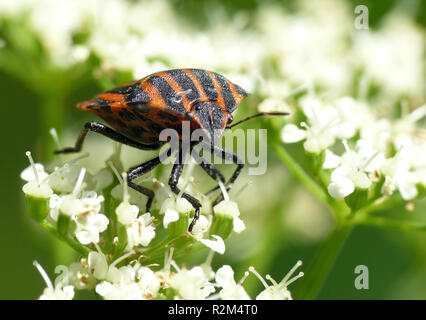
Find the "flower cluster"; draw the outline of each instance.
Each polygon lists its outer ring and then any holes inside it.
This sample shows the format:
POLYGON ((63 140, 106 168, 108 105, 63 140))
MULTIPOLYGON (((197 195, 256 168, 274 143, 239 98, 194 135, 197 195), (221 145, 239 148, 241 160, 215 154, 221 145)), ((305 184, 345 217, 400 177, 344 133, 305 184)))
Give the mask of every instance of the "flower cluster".
MULTIPOLYGON (((347 2, 329 0, 316 4, 308 0, 298 1, 291 12, 284 7, 272 4, 262 4, 257 10, 231 16, 220 10, 214 10, 207 17, 204 28, 193 28, 179 16, 168 1, 141 1, 137 3, 124 1, 79 0, 56 3, 46 0, 26 0, 14 2, 9 1, 0 3, 0 18, 23 16, 29 11, 29 26, 39 38, 43 47, 55 65, 65 68, 87 61, 93 55, 100 59, 100 64, 94 71, 98 77, 111 70, 131 71, 134 78, 139 78, 153 72, 172 67, 192 66, 221 71, 250 92, 257 92, 261 97, 261 109, 281 109, 285 107, 284 99, 292 90, 294 86, 316 86, 327 92, 332 90, 333 95, 344 94, 350 91, 361 70, 366 81, 381 86, 380 99, 408 95, 422 100, 425 38, 421 28, 413 23, 409 16, 395 9, 377 30, 356 30, 354 23, 356 16, 347 2)), ((3 47, 9 46, 5 38, 3 47)))
MULTIPOLYGON (((191 268, 179 267, 172 258, 173 249, 170 249, 170 256, 166 254, 164 264, 161 269, 155 270, 151 267, 143 266, 135 260, 126 265, 117 268, 116 266, 134 253, 130 252, 109 264, 105 255, 95 251, 90 252, 87 259, 83 258, 80 262, 73 263, 69 268, 62 266, 57 270, 61 272, 53 285, 42 266, 35 262, 34 263, 45 281, 47 286, 39 299, 53 299, 68 300, 73 299, 76 290, 93 290, 102 298, 108 300, 186 299, 190 300, 211 299, 234 300, 247 300, 252 299, 245 290, 242 284, 249 274, 247 270, 237 283, 234 278, 234 272, 229 265, 225 265, 213 272, 210 265, 213 255, 213 250, 203 264, 191 268)), ((302 264, 300 260, 294 266, 278 284, 269 274, 265 277, 273 284, 269 286, 254 268, 250 266, 249 271, 256 275, 265 287, 256 297, 257 300, 289 300, 293 299, 287 287, 303 275, 303 271, 294 276, 294 272, 302 264)))
POLYGON ((352 194, 370 192, 369 196, 364 196, 364 203, 356 203, 357 207, 370 201, 387 198, 397 190, 402 198, 407 201, 415 199, 426 186, 425 171, 426 163, 425 158, 426 143, 425 136, 426 132, 418 123, 426 114, 426 105, 421 106, 397 119, 381 116, 373 109, 367 107, 366 103, 350 97, 338 98, 330 103, 326 103, 316 98, 307 97, 299 101, 301 116, 307 120, 300 122, 300 127, 294 124, 286 124, 280 133, 284 143, 292 143, 303 141, 303 148, 311 159, 319 159, 320 165, 318 169, 329 173, 328 192, 334 199, 346 198, 352 194), (337 149, 340 144, 343 148, 343 153, 338 155, 333 151, 337 149))
MULTIPOLYGON (((187 231, 193 209, 187 200, 173 194, 164 186, 158 193, 164 192, 168 195, 163 200, 161 194, 152 211, 143 213, 143 209, 132 201, 132 197, 143 197, 129 192, 125 173, 120 176, 112 163, 97 173, 91 174, 77 163, 80 157, 56 167, 48 174, 41 163, 34 163, 30 152, 26 152, 31 164, 21 174, 22 179, 28 182, 22 187, 26 197, 28 211, 34 219, 61 239, 66 241, 81 254, 82 259, 63 269, 54 286, 40 265, 35 263, 46 282, 47 286, 40 299, 73 299, 75 290, 93 290, 104 299, 157 299, 161 298, 200 299, 208 298, 223 299, 250 299, 242 286, 247 273, 237 284, 234 279, 234 272, 228 264, 213 272, 211 266, 213 253, 225 253, 225 240, 232 231, 241 232, 246 228, 240 218, 237 204, 230 199, 222 183, 221 187, 225 200, 214 208, 215 216, 205 215, 204 209, 191 234, 187 231), (206 246, 210 251, 207 261, 190 269, 179 267, 173 259, 173 252, 178 253, 198 249, 206 246), (161 269, 159 262, 163 256, 164 262, 161 269), (120 182, 114 187, 114 181, 120 182)), ((267 297, 274 298, 291 299, 287 286, 302 274, 290 279, 294 269, 278 285, 274 280, 271 287, 262 279, 266 289, 257 298, 267 297)), ((184 190, 186 182, 182 181, 184 190)))

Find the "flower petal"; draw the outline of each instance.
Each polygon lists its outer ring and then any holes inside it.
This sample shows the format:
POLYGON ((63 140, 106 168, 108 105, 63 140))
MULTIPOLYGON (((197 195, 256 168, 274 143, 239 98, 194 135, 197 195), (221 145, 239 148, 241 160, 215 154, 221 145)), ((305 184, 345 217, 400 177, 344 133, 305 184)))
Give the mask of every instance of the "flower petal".
POLYGON ((341 157, 338 156, 328 149, 326 149, 325 152, 325 159, 323 164, 323 168, 325 169, 329 169, 336 168, 341 164, 341 157))
POLYGON ((228 265, 224 265, 219 269, 217 270, 215 278, 216 282, 223 288, 230 287, 234 287, 236 284, 234 278, 234 272, 230 266, 228 265))
POLYGON ((288 124, 283 127, 283 128, 281 132, 281 140, 285 143, 294 143, 303 140, 306 136, 306 131, 299 128, 296 125, 292 124, 288 124))
POLYGON ((200 242, 204 244, 206 246, 214 251, 219 253, 222 254, 225 252, 225 244, 223 240, 220 236, 214 235, 211 236, 217 240, 201 239, 200 238, 200 242))
POLYGON ((342 177, 338 179, 337 179, 331 183, 328 187, 328 191, 331 196, 338 199, 346 197, 354 191, 355 187, 352 181, 349 179, 342 177))
POLYGON ((179 217, 179 213, 177 211, 169 209, 166 209, 163 220, 163 225, 165 229, 166 229, 169 224, 169 223, 173 222, 178 221, 179 217))

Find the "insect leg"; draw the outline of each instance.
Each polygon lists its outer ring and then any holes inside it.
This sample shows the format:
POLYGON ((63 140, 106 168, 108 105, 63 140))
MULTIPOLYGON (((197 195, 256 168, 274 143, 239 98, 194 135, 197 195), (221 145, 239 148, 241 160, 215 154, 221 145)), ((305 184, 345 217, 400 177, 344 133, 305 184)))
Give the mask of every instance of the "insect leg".
POLYGON ((130 139, 116 131, 108 127, 101 123, 95 121, 91 121, 86 123, 83 130, 77 140, 74 147, 70 147, 55 151, 54 154, 65 153, 72 153, 79 152, 81 149, 86 136, 89 131, 93 131, 101 134, 113 140, 127 145, 136 148, 144 150, 156 150, 162 145, 158 144, 147 145, 145 144, 139 143, 130 139))
POLYGON ((148 200, 146 206, 146 211, 149 211, 155 194, 152 190, 134 183, 131 181, 142 175, 147 173, 153 169, 161 163, 161 160, 164 154, 170 156, 169 152, 172 150, 170 148, 159 156, 144 163, 139 165, 132 168, 127 171, 127 182, 129 186, 139 192, 147 196, 148 200))
POLYGON ((209 162, 204 158, 202 156, 195 152, 191 153, 191 154, 194 159, 209 176, 215 180, 218 181, 225 183, 226 180, 224 176, 214 165, 209 162))
MULTIPOLYGON (((168 183, 172 191, 177 195, 179 195, 181 191, 177 186, 178 182, 183 170, 184 164, 184 159, 187 154, 184 154, 181 149, 176 160, 171 172, 170 178, 168 183)), ((198 200, 189 194, 184 192, 181 196, 187 200, 194 207, 195 211, 193 219, 189 226, 188 231, 191 232, 195 224, 199 217, 200 212, 201 204, 198 200)))
MULTIPOLYGON (((224 159, 225 160, 231 161, 237 165, 237 167, 233 174, 226 184, 226 191, 230 190, 244 167, 243 161, 236 153, 230 152, 226 150, 214 145, 210 145, 203 143, 204 147, 210 148, 211 152, 224 159)), ((223 194, 220 194, 212 204, 214 206, 223 200, 223 194)), ((218 186, 209 191, 207 194, 211 193, 220 188, 218 186)))

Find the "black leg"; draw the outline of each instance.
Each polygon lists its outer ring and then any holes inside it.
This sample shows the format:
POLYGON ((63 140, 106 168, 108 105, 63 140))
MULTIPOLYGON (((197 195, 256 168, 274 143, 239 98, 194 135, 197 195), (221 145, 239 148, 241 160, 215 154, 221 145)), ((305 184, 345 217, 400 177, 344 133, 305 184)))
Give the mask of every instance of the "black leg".
POLYGON ((196 152, 191 153, 191 154, 194 159, 210 177, 217 181, 221 181, 221 182, 225 183, 226 180, 223 174, 212 164, 196 152))
MULTIPOLYGON (((177 186, 184 167, 184 160, 187 154, 181 150, 180 151, 174 165, 171 172, 170 178, 168 183, 172 191, 177 195, 179 195, 181 191, 177 186)), ((182 194, 182 198, 185 198, 194 207, 195 211, 193 219, 189 226, 188 231, 191 232, 195 224, 199 217, 200 212, 201 204, 197 199, 185 192, 182 194)))
POLYGON ((65 153, 72 153, 79 152, 81 149, 84 141, 88 132, 89 131, 93 131, 101 134, 111 139, 116 141, 127 145, 132 147, 144 150, 156 150, 162 145, 158 143, 150 145, 146 145, 132 140, 123 135, 116 131, 100 123, 95 121, 91 121, 86 123, 83 130, 77 140, 74 147, 70 147, 55 151, 54 154, 65 153))
MULTIPOLYGON (((203 143, 203 148, 209 150, 218 156, 226 160, 231 161, 237 165, 237 167, 233 174, 226 184, 225 187, 228 193, 244 167, 243 161, 236 153, 230 152, 217 146, 203 143)), ((212 205, 215 206, 224 199, 222 192, 215 200, 212 205)), ((219 185, 208 192, 207 194, 209 194, 220 188, 219 185)))
POLYGON ((134 167, 127 171, 127 182, 130 187, 143 194, 147 196, 148 200, 146 206, 146 211, 149 211, 155 194, 152 190, 136 184, 131 181, 136 178, 147 173, 153 169, 161 163, 161 158, 162 160, 165 153, 168 157, 171 150, 170 148, 162 154, 157 157, 142 164, 134 167))

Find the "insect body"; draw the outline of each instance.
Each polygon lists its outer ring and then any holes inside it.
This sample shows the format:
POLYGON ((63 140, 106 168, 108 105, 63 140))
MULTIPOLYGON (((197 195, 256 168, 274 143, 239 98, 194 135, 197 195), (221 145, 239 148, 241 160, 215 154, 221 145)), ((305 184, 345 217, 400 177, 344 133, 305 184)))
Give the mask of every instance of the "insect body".
MULTIPOLYGON (((181 133, 183 121, 189 121, 191 130, 200 129, 205 130, 214 141, 221 136, 223 132, 233 120, 232 113, 248 94, 242 88, 217 73, 200 69, 177 69, 155 73, 136 81, 126 84, 98 95, 92 100, 80 103, 76 106, 80 109, 90 111, 103 119, 109 126, 95 121, 87 122, 74 147, 59 150, 54 153, 62 153, 79 152, 81 148, 88 131, 95 131, 114 140, 142 150, 155 150, 161 147, 165 142, 158 139, 162 129, 172 128, 181 133)), ((214 179, 219 180, 225 184, 227 191, 231 188, 243 168, 242 162, 236 154, 225 150, 217 146, 213 142, 208 146, 211 152, 224 159, 233 161, 238 166, 227 182, 222 173, 210 163, 199 155, 190 152, 199 165, 214 179)), ((150 208, 154 195, 154 191, 131 182, 136 178, 148 172, 160 164, 161 155, 149 161, 128 170, 127 177, 129 186, 148 196, 147 212, 150 208)), ((185 154, 181 154, 175 161, 169 181, 170 188, 176 194, 180 194, 180 190, 177 186, 181 174, 183 170, 185 154)), ((194 217, 189 228, 190 233, 199 216, 201 204, 198 200, 189 194, 184 192, 181 196, 189 201, 195 210, 194 217)), ((212 204, 215 205, 224 199, 221 194, 212 204)), ((208 192, 218 190, 218 186, 208 192)))
POLYGON ((178 69, 155 73, 137 81, 132 82, 98 95, 96 99, 78 104, 78 108, 91 111, 105 120, 112 128, 134 140, 146 144, 158 144, 160 132, 164 129, 169 128, 180 130, 183 121, 187 120, 191 122, 191 129, 204 129, 213 135, 213 129, 221 132, 232 119, 231 113, 237 108, 240 102, 247 94, 244 90, 221 75, 213 72, 197 69, 178 69))

